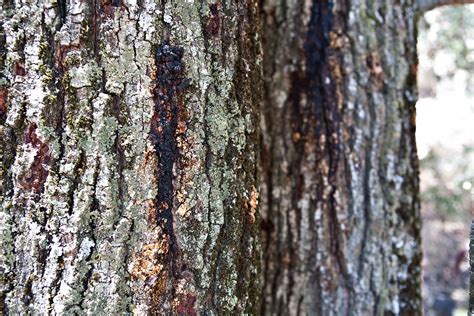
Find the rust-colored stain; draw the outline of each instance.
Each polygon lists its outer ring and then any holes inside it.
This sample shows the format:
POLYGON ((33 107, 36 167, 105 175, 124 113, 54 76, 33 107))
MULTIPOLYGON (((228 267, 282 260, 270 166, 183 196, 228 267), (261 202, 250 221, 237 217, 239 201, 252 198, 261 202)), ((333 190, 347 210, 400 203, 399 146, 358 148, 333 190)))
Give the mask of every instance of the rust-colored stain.
POLYGON ((301 133, 297 132, 294 132, 292 135, 292 140, 295 144, 296 143, 301 139, 301 133))
POLYGON ((378 52, 372 52, 367 58, 366 60, 371 76, 376 87, 380 89, 384 86, 384 72, 382 67, 381 58, 378 52))
POLYGON ((29 124, 29 126, 25 134, 25 143, 30 145, 36 150, 36 154, 33 162, 29 170, 28 170, 23 174, 19 175, 18 180, 19 185, 25 189, 39 194, 42 190, 49 172, 48 168, 51 158, 48 145, 42 142, 38 137, 36 133, 37 127, 35 123, 29 124))
POLYGON ((416 125, 416 111, 412 111, 410 115, 410 123, 412 127, 415 127, 416 125))
POLYGON ((141 250, 135 256, 134 261, 134 265, 131 273, 132 277, 136 279, 140 279, 144 281, 148 281, 155 278, 159 276, 162 271, 164 267, 162 257, 168 253, 169 243, 165 235, 163 239, 155 242, 144 245, 141 250))
POLYGON ((198 315, 195 309, 195 304, 197 300, 196 296, 190 293, 183 295, 179 298, 179 303, 176 310, 178 314, 179 315, 194 316, 198 315))
POLYGON ((151 304, 151 310, 153 314, 158 314, 167 290, 167 285, 170 280, 170 269, 165 259, 169 251, 169 237, 163 234, 158 241, 153 242, 143 245, 141 249, 133 256, 133 267, 131 273, 132 279, 144 281, 147 286, 147 290, 151 304))
POLYGON ((0 116, 5 114, 7 111, 8 90, 6 87, 0 87, 0 116))
POLYGON ((155 201, 154 199, 149 199, 144 202, 147 204, 148 214, 148 222, 151 227, 152 227, 156 226, 157 222, 156 217, 157 219, 157 212, 158 212, 155 201))

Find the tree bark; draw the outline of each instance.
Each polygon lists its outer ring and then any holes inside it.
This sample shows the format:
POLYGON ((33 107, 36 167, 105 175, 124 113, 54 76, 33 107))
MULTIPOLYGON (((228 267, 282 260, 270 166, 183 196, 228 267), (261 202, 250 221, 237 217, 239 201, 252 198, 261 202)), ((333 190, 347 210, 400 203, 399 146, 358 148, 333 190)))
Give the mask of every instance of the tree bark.
POLYGON ((257 35, 258 11, 254 1, 235 1, 210 4, 198 1, 138 1, 118 0, 84 1, 3 1, 0 28, 0 150, 1 156, 0 191, 0 308, 4 314, 18 315, 71 314, 113 315, 124 314, 257 314, 259 309, 259 256, 257 213, 259 114, 261 75, 261 54, 257 35))
POLYGON ((423 13, 441 6, 453 5, 456 5, 473 4, 474 0, 418 0, 419 13, 423 13))
POLYGON ((75 1, 54 0, 35 2, 4 2, 1 13, 0 62, 0 204, 0 307, 4 314, 196 314, 420 315, 420 234, 416 145, 414 140, 416 87, 416 4, 411 0, 393 3, 374 1, 215 1, 75 1), (256 209, 260 198, 262 221, 256 209), (264 33, 260 37, 260 15, 264 33))
POLYGON ((415 143, 416 59, 416 4, 412 1, 265 1, 263 9, 265 90, 262 121, 262 217, 264 261, 263 266, 263 301, 261 314, 270 315, 421 315, 420 276, 421 272, 420 223, 418 188, 418 162, 415 143))

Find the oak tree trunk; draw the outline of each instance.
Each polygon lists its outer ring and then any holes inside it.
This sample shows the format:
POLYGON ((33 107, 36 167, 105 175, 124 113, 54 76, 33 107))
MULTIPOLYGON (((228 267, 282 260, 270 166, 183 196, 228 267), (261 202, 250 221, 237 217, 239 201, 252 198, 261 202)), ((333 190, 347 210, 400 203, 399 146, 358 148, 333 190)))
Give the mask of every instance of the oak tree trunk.
POLYGON ((43 1, 3 1, 0 29, 0 151, 1 155, 0 266, 0 307, 3 313, 12 315, 81 314, 101 315, 138 314, 257 314, 259 307, 259 227, 256 220, 259 125, 260 49, 256 32, 258 11, 255 2, 231 1, 209 4, 200 1, 47 0, 43 1))
POLYGON ((369 0, 323 1, 308 1, 268 0, 263 7, 265 88, 262 131, 263 138, 261 203, 264 259, 263 266, 263 301, 261 314, 278 315, 421 315, 420 270, 421 266, 419 201, 418 196, 418 166, 415 141, 416 68, 416 7, 413 1, 373 1, 369 0))
POLYGON ((5 1, 2 6, 0 29, 0 200, 0 309, 6 314, 151 314, 379 315, 420 314, 420 233, 416 147, 414 142, 416 89, 415 4, 410 0, 390 2, 370 1, 195 1, 51 0, 35 2, 5 1))

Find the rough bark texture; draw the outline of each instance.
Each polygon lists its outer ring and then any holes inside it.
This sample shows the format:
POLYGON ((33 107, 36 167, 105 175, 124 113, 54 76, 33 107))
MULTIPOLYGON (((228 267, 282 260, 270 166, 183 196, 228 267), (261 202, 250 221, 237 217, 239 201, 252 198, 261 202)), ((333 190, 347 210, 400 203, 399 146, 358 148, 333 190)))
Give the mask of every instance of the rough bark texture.
POLYGON ((163 314, 396 315, 420 314, 420 232, 415 131, 416 36, 414 0, 391 1, 349 0, 342 1, 291 0, 243 1, 51 0, 34 2, 4 1, 1 14, 0 36, 0 307, 4 314, 163 314), (258 213, 260 140, 263 144, 261 190, 262 222, 258 213), (260 58, 259 15, 263 17, 265 63, 260 58), (258 235, 261 225, 264 265, 261 273, 258 235), (266 80, 262 91, 261 70, 263 64, 266 80), (264 98, 262 121, 260 117, 261 93, 264 98))
POLYGON ((349 0, 341 1, 310 1, 268 0, 263 5, 265 102, 263 106, 262 189, 261 193, 264 263, 262 315, 421 315, 420 270, 420 222, 418 192, 418 167, 415 140, 416 69, 416 5, 412 0, 396 1, 349 0))
POLYGON ((0 308, 4 314, 19 315, 71 314, 112 315, 127 314, 257 314, 259 309, 259 258, 257 213, 258 139, 261 63, 257 26, 257 7, 253 1, 227 1, 223 2, 189 1, 70 0, 8 1, 2 3, 0 26, 0 246, 0 308))

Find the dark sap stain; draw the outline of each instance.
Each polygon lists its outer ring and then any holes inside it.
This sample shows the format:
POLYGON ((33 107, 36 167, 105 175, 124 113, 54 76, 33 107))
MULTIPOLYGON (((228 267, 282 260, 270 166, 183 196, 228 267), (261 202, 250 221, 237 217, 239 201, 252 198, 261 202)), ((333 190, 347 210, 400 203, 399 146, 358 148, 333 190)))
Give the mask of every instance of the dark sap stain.
POLYGON ((182 101, 184 90, 188 85, 188 80, 186 80, 184 73, 184 64, 182 60, 184 52, 183 48, 171 45, 168 41, 165 41, 157 47, 155 59, 156 69, 155 87, 153 89, 154 113, 151 120, 150 133, 150 137, 155 149, 158 160, 157 172, 158 188, 155 200, 156 224, 162 228, 163 232, 170 243, 167 260, 171 261, 172 269, 174 275, 179 273, 175 267, 178 250, 173 225, 173 203, 174 197, 173 178, 173 167, 179 160, 179 150, 177 142, 183 122, 180 122, 180 111, 183 107, 182 101))
POLYGON ((43 190, 44 182, 45 182, 49 172, 47 168, 51 160, 51 158, 48 145, 42 142, 38 137, 36 133, 37 127, 35 123, 29 124, 29 126, 25 134, 24 139, 26 144, 28 144, 37 150, 37 151, 32 164, 29 170, 22 174, 18 177, 18 182, 20 186, 24 189, 31 191, 35 193, 39 193, 43 190))

